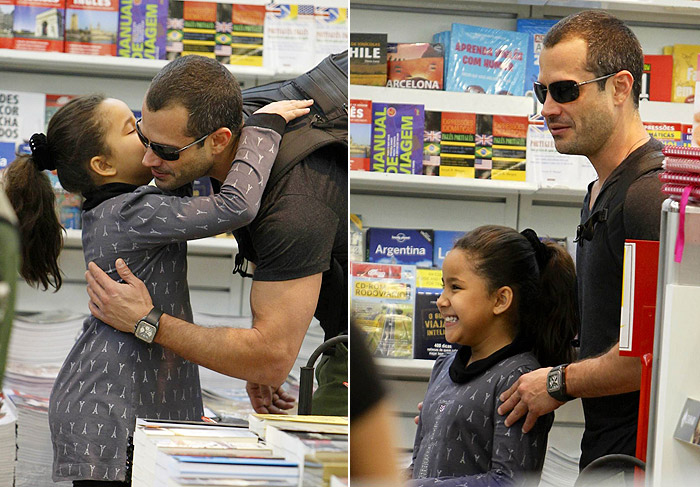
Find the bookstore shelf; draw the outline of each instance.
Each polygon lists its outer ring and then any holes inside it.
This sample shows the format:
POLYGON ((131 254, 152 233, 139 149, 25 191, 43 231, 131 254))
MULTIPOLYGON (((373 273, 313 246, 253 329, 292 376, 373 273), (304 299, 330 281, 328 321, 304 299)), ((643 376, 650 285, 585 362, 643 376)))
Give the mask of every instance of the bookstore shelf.
POLYGON ((442 91, 380 87, 359 85, 350 85, 350 99, 361 99, 389 103, 424 104, 426 110, 439 111, 455 111, 501 115, 526 116, 532 113, 535 107, 533 98, 525 96, 509 96, 485 94, 461 93, 442 91))
MULTIPOLYGON (((350 99, 363 99, 388 103, 405 103, 424 104, 427 110, 440 111, 457 111, 503 115, 526 116, 532 114, 537 108, 533 98, 526 96, 511 96, 422 90, 355 85, 350 85, 350 99)), ((640 115, 644 121, 655 122, 690 123, 693 118, 693 103, 678 103, 647 101, 641 101, 640 106, 640 115)))
MULTIPOLYGON (((188 254, 215 255, 231 255, 238 250, 237 243, 234 238, 223 238, 209 237, 203 239, 188 241, 188 254)), ((64 244, 67 247, 77 248, 82 247, 82 238, 81 240, 82 231, 78 229, 67 229, 64 244)))
POLYGON ((364 193, 386 195, 423 195, 427 197, 461 196, 479 194, 489 196, 501 196, 507 194, 533 193, 537 189, 534 184, 523 182, 499 181, 461 178, 402 174, 356 171, 351 171, 350 188, 353 193, 364 193))
POLYGON ((385 377, 391 377, 408 379, 410 378, 427 380, 430 376, 435 361, 422 359, 409 359, 389 358, 375 357, 380 374, 385 377))
MULTIPOLYGON (((492 14, 514 12, 519 8, 526 7, 565 7, 571 9, 604 9, 608 10, 656 14, 685 15, 700 16, 700 3, 696 0, 569 0, 479 0, 475 1, 467 0, 439 0, 431 4, 432 9, 467 9, 478 12, 490 10, 492 14)), ((353 0, 353 4, 362 7, 370 8, 376 6, 402 8, 409 9, 414 6, 425 7, 424 3, 418 1, 414 2, 403 0, 353 0)))
MULTIPOLYGON (((54 52, 39 52, 8 49, 0 49, 0 65, 3 71, 15 71, 50 74, 61 74, 91 76, 128 79, 150 79, 169 61, 117 57, 113 56, 99 56, 54 52)), ((231 72, 237 77, 244 78, 273 78, 276 73, 271 69, 256 67, 226 65, 231 72)), ((279 76, 289 77, 294 76, 292 73, 279 76)))

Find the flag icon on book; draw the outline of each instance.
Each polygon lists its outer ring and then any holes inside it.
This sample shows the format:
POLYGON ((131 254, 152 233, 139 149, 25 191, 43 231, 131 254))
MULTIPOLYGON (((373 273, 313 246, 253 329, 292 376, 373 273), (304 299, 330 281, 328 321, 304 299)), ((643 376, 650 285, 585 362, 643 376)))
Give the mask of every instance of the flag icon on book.
POLYGON ((493 135, 484 135, 476 134, 475 137, 475 143, 476 145, 485 146, 489 146, 493 144, 493 135))

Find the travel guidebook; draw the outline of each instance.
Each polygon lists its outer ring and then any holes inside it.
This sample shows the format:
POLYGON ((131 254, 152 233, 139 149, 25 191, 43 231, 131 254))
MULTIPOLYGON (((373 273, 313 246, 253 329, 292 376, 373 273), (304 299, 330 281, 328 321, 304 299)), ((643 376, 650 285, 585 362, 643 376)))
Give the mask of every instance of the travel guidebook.
POLYGON ((349 58, 350 62, 350 84, 364 85, 385 86, 387 77, 387 34, 376 34, 350 33, 350 40, 349 58))
POLYGON ((16 0, 13 22, 14 49, 49 52, 50 51, 64 52, 64 34, 65 0, 16 0))
POLYGON ((372 145, 370 166, 372 171, 405 174, 422 174, 423 149, 424 105, 372 103, 372 145))
POLYGON ((119 0, 66 0, 65 41, 65 52, 79 54, 116 56, 117 31, 119 20, 119 0))
POLYGON ((496 94, 503 94, 520 96, 524 95, 525 78, 528 61, 528 47, 529 35, 524 33, 460 24, 452 24, 449 47, 446 51, 447 73, 445 81, 445 91, 496 94))
POLYGON ((365 334, 370 351, 376 356, 400 358, 412 358, 412 344, 414 309, 415 280, 416 266, 409 266, 368 263, 350 263, 350 272, 352 281, 351 316, 354 323, 365 334))
POLYGON ((182 55, 196 54, 215 59, 216 37, 217 3, 212 2, 169 0, 167 28, 166 59, 171 60, 182 55))
POLYGON ((526 157, 528 122, 527 117, 447 112, 442 112, 442 132, 440 162, 440 175, 445 176, 514 181, 526 181, 526 157))
POLYGON ((14 47, 13 36, 13 21, 15 6, 15 0, 0 0, 0 49, 10 49, 14 47))
POLYGON ((266 7, 266 12, 264 32, 266 57, 265 66, 273 69, 278 73, 288 73, 295 74, 307 71, 315 65, 315 59, 312 54, 314 50, 314 33, 315 25, 314 4, 305 4, 269 3, 266 7))
POLYGON ((413 359, 435 359, 456 349, 457 345, 449 344, 445 338, 445 332, 444 319, 437 306, 437 301, 442 291, 442 271, 438 269, 417 269, 416 282, 417 293, 416 294, 414 336, 414 346, 413 359))
POLYGON ((442 134, 441 129, 441 117, 442 113, 437 111, 430 111, 426 110, 425 113, 423 142, 423 169, 422 173, 425 175, 439 175, 441 147, 442 134))
POLYGON ((117 56, 121 57, 153 59, 166 59, 166 45, 168 14, 168 0, 120 0, 119 7, 119 25, 117 39, 117 56))
POLYGON ((349 116, 350 130, 349 134, 350 140, 350 170, 370 171, 370 161, 372 126, 372 100, 357 100, 351 99, 349 116))
POLYGON ((314 13, 315 25, 314 54, 315 60, 314 64, 318 64, 328 55, 345 51, 348 47, 349 38, 348 27, 348 8, 328 7, 316 5, 314 13))
POLYGON ((539 73, 539 59, 543 46, 543 41, 546 34, 552 26, 556 24, 557 20, 537 19, 518 19, 517 24, 516 31, 524 33, 528 35, 528 59, 525 77, 524 92, 533 92, 533 84, 537 81, 539 73))
POLYGON ((262 67, 264 62, 264 24, 266 11, 264 5, 252 5, 232 4, 231 9, 230 32, 228 28, 228 22, 221 22, 221 26, 217 28, 217 38, 230 37, 230 51, 221 49, 226 52, 223 62, 235 65, 262 67))
POLYGON ((407 264, 422 267, 433 267, 433 242, 434 238, 432 230, 421 230, 371 227, 366 230, 367 254, 367 261, 388 264, 407 264))
POLYGON ((443 90, 444 52, 443 45, 438 43, 387 43, 387 87, 443 90))

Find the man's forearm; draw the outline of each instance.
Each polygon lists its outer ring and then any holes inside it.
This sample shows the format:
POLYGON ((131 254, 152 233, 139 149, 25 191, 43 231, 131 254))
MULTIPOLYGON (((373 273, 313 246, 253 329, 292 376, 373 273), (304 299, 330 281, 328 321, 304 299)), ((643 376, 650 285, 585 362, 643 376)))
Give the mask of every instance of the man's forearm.
POLYGON ((272 337, 266 337, 262 331, 256 327, 248 329, 221 327, 212 328, 204 327, 165 314, 161 317, 159 330, 156 336, 156 342, 188 360, 223 374, 248 381, 277 387, 283 383, 289 372, 291 367, 285 357, 284 351, 280 350, 272 337))
POLYGON ((566 368, 565 377, 567 393, 576 397, 591 398, 624 393, 639 390, 641 379, 641 363, 639 357, 619 356, 619 342, 603 355, 571 364, 566 368))

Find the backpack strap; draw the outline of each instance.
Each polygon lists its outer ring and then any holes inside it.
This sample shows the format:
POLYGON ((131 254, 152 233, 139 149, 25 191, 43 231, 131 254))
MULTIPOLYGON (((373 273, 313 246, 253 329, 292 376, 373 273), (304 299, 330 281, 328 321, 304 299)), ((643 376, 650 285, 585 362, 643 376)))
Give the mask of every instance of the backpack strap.
POLYGON ((622 212, 628 189, 639 178, 651 172, 662 169, 662 163, 664 156, 660 150, 655 150, 647 153, 642 156, 632 170, 623 171, 612 190, 607 197, 604 206, 592 214, 585 223, 578 225, 576 237, 574 241, 578 243, 581 239, 590 241, 593 237, 596 225, 613 219, 618 213, 622 212))

